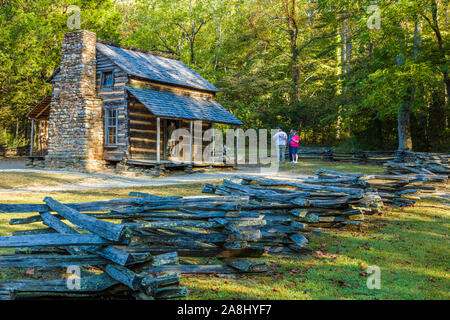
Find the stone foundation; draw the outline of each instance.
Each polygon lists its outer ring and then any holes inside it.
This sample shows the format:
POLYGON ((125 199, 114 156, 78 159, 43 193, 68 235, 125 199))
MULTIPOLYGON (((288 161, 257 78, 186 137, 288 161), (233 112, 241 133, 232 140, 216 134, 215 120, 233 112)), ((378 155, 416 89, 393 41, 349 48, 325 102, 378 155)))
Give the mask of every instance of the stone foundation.
POLYGON ((81 158, 74 158, 70 159, 64 158, 55 158, 45 157, 45 168, 49 169, 58 170, 80 171, 93 172, 103 170, 105 167, 105 161, 101 160, 88 160, 81 158))

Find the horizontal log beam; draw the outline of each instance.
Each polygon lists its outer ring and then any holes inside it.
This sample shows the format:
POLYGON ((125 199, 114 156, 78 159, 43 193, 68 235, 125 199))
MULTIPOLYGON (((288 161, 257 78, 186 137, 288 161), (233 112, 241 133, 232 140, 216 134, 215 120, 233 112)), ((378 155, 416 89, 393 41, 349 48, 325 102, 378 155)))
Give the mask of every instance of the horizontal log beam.
POLYGON ((57 212, 68 220, 75 225, 86 230, 111 241, 119 241, 124 239, 130 236, 128 229, 125 225, 120 224, 116 224, 109 222, 103 221, 82 213, 59 202, 47 196, 44 200, 48 207, 57 212))
POLYGON ((73 265, 103 265, 109 263, 109 261, 103 258, 98 255, 63 255, 48 254, 44 255, 11 255, 7 256, 3 255, 0 256, 0 267, 67 267, 73 265))
POLYGON ((112 244, 112 242, 104 239, 95 235, 87 234, 48 234, 44 235, 34 235, 14 236, 10 236, 0 237, 0 247, 6 248, 11 247, 24 247, 47 246, 56 246, 101 245, 105 245, 112 244))

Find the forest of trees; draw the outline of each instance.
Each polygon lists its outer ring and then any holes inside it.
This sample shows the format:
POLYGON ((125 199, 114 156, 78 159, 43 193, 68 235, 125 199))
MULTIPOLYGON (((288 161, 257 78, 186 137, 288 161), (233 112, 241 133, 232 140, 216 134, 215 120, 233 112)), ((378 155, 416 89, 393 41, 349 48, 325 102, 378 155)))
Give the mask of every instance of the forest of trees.
POLYGON ((273 128, 279 125, 286 129, 294 128, 301 131, 302 146, 333 146, 349 149, 378 150, 413 149, 419 151, 450 152, 448 53, 449 49, 448 0, 391 0, 373 1, 351 0, 63 0, 0 0, 0 142, 11 146, 28 144, 30 123, 26 116, 29 110, 51 91, 45 81, 59 64, 63 33, 69 32, 67 21, 71 14, 67 9, 71 4, 81 8, 81 28, 96 32, 99 38, 130 46, 167 53, 180 58, 222 91, 217 100, 244 122, 244 128, 273 128))

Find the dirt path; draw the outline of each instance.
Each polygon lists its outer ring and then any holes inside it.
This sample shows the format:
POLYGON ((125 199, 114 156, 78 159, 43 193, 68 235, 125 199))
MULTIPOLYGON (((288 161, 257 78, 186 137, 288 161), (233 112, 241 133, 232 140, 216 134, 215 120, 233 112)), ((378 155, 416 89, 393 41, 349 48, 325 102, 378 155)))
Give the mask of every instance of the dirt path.
MULTIPOLYGON (((10 169, 6 169, 1 166, 0 173, 32 173, 74 175, 83 178, 75 184, 63 184, 52 186, 39 185, 23 188, 1 189, 0 193, 35 192, 50 192, 73 191, 97 189, 130 188, 135 187, 158 186, 202 182, 230 178, 237 175, 258 175, 271 176, 276 174, 273 173, 262 172, 258 169, 243 168, 229 171, 214 171, 208 172, 187 174, 183 173, 161 177, 137 176, 132 177, 124 175, 100 173, 85 173, 65 171, 14 168, 10 169)), ((292 173, 276 173, 277 178, 292 178, 292 173)), ((299 177, 303 175, 295 175, 299 177)))

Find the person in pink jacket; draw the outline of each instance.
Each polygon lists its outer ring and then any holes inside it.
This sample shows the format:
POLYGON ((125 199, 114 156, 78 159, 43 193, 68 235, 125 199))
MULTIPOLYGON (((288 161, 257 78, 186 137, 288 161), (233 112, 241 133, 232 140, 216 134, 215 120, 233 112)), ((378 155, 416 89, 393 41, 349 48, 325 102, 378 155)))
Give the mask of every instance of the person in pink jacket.
POLYGON ((300 138, 296 131, 297 130, 293 130, 293 135, 290 141, 290 147, 292 155, 292 163, 297 163, 298 161, 298 153, 297 155, 299 144, 300 138))

